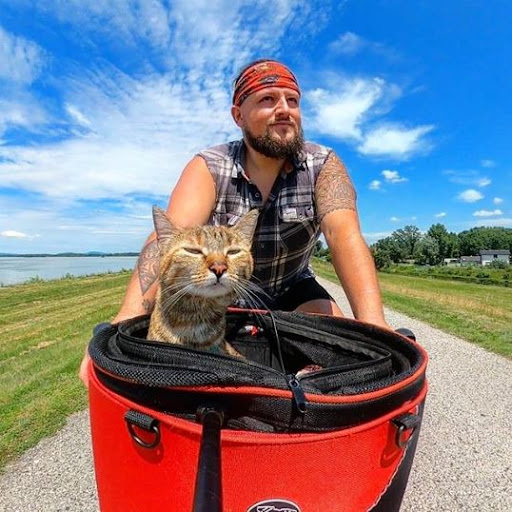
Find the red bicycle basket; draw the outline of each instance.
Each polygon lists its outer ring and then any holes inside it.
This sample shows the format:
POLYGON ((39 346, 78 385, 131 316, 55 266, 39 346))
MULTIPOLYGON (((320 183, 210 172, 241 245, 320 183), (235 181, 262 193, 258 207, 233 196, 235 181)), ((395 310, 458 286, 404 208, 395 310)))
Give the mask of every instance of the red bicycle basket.
POLYGON ((90 342, 89 388, 91 428, 97 488, 102 512, 192 511, 197 512, 391 512, 399 510, 414 456, 427 390, 426 374, 427 354, 412 338, 352 320, 295 313, 233 310, 228 313, 228 339, 247 360, 145 340, 149 318, 142 317, 98 331, 90 342), (318 365, 316 370, 302 375, 299 371, 307 365, 318 365))

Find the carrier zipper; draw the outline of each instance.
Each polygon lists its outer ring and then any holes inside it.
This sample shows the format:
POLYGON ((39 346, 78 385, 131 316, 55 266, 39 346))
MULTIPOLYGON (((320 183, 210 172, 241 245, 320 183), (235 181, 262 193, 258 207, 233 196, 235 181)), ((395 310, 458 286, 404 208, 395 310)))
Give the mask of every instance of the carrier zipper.
POLYGON ((294 402, 298 410, 301 414, 305 414, 306 410, 306 399, 305 394, 300 383, 295 374, 287 374, 286 379, 289 387, 292 393, 294 402))

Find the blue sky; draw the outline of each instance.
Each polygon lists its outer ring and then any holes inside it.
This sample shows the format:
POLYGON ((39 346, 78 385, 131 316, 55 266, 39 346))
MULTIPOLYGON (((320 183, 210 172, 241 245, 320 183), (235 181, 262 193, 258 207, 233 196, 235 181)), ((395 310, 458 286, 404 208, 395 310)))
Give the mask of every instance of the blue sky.
POLYGON ((0 252, 138 251, 151 228, 151 205, 164 205, 184 165, 199 149, 240 137, 229 113, 232 80, 242 65, 258 57, 282 59, 295 71, 303 90, 302 105, 306 138, 333 147, 346 163, 358 193, 358 207, 364 236, 371 243, 410 223, 424 230, 439 221, 455 233, 479 225, 512 227, 512 78, 509 68, 512 61, 512 4, 504 0, 425 0, 269 1, 157 0, 0 0, 0 252))

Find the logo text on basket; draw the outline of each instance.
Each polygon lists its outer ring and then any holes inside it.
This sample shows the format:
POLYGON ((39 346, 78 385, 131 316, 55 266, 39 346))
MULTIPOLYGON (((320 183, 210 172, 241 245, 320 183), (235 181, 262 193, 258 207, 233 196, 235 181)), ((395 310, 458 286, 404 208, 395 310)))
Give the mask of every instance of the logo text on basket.
POLYGON ((246 512, 301 512, 299 506, 294 503, 287 500, 279 500, 273 499, 259 502, 251 506, 246 512))

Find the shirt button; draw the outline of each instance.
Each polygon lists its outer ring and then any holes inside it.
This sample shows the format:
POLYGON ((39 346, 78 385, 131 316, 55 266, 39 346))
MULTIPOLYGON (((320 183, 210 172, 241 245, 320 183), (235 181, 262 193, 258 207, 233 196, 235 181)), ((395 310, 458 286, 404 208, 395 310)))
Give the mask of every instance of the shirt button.
POLYGON ((265 247, 265 243, 260 243, 260 248, 264 249, 265 247))
POLYGON ((256 199, 259 199, 261 197, 259 192, 256 192, 254 195, 256 199))

